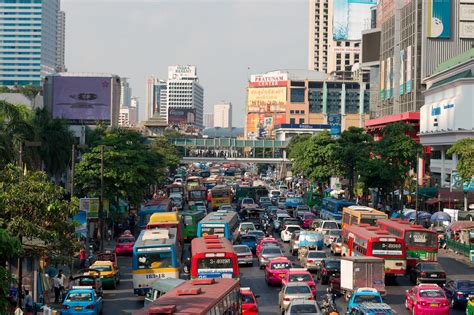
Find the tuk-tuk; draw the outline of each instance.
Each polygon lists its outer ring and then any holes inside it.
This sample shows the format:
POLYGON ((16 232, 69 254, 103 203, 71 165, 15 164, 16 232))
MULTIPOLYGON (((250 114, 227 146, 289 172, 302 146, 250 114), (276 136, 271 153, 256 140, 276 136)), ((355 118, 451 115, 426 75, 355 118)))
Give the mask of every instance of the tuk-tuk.
POLYGON ((75 286, 91 286, 95 291, 98 296, 103 296, 103 291, 102 284, 100 276, 100 271, 92 269, 85 269, 81 271, 84 273, 74 276, 73 275, 73 279, 75 286))
POLYGON ((146 295, 144 301, 144 306, 148 305, 172 289, 180 285, 186 281, 186 280, 174 278, 166 278, 162 279, 158 279, 152 282, 146 295))

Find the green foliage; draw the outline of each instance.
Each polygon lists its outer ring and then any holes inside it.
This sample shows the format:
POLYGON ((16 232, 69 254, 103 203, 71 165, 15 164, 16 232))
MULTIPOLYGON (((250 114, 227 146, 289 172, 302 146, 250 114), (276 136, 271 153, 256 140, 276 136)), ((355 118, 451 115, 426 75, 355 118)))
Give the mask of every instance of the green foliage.
MULTIPOLYGON (((150 148, 164 158, 164 162, 159 169, 159 175, 163 175, 168 169, 171 172, 175 172, 179 165, 180 160, 183 155, 177 147, 169 143, 167 137, 159 137, 154 140, 151 145, 150 148)), ((160 177, 159 182, 163 179, 160 177)))
POLYGON ((452 154, 457 153, 458 155, 457 169, 461 177, 465 181, 469 181, 474 175, 474 138, 468 138, 459 140, 448 150, 447 154, 452 154))
POLYGON ((31 101, 36 97, 41 90, 41 87, 39 86, 28 85, 26 86, 14 86, 16 87, 12 90, 15 92, 21 93, 31 101))
MULTIPOLYGON (((142 200, 143 194, 151 185, 156 184, 163 175, 164 168, 173 163, 171 154, 165 158, 162 153, 151 149, 146 140, 139 132, 117 129, 106 133, 103 139, 99 141, 97 145, 88 152, 83 155, 81 160, 76 167, 76 186, 80 191, 80 195, 99 196, 100 192, 100 176, 101 154, 101 146, 104 145, 104 194, 111 200, 118 198, 128 200, 133 204, 137 204, 142 200)), ((162 149, 166 149, 163 145, 162 149)))
POLYGON ((64 193, 63 189, 49 181, 45 172, 30 171, 25 174, 18 168, 8 164, 0 174, 0 227, 8 231, 12 235, 45 242, 44 250, 48 252, 59 252, 67 254, 74 252, 76 246, 74 234, 74 225, 68 221, 77 209, 77 199, 71 203, 63 199, 64 193))

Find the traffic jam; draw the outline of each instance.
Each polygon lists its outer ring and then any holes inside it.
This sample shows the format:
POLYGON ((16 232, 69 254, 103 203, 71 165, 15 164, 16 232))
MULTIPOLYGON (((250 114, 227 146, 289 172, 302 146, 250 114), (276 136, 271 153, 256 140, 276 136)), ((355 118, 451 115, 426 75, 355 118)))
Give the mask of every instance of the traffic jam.
POLYGON ((141 306, 131 314, 408 314, 432 315, 457 314, 474 315, 474 268, 466 266, 466 271, 451 276, 439 260, 439 232, 426 224, 420 225, 402 217, 391 219, 387 213, 330 195, 322 196, 319 203, 313 200, 304 188, 290 189, 284 181, 278 181, 268 172, 258 174, 256 166, 229 164, 217 165, 196 163, 187 168, 179 169, 168 185, 152 199, 143 204, 137 215, 137 233, 127 230, 115 239, 115 251, 107 252, 93 263, 75 288, 69 291, 63 303, 62 314, 99 314, 107 304, 101 298, 118 287, 121 278, 120 261, 129 255, 131 262, 131 276, 133 287, 129 294, 139 297, 141 306), (83 305, 94 305, 89 313, 83 305))

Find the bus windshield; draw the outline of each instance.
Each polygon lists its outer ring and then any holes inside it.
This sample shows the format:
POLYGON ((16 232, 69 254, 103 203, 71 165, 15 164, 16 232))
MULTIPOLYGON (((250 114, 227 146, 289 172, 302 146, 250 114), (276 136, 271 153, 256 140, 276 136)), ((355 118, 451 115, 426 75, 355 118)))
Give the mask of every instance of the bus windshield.
POLYGON ((369 224, 370 226, 374 226, 376 225, 376 221, 379 219, 382 219, 386 217, 370 218, 366 218, 362 217, 360 220, 360 224, 369 224))
POLYGON ((417 246, 432 247, 436 247, 437 239, 435 233, 433 233, 425 231, 407 231, 405 235, 405 240, 406 246, 417 246))
POLYGON ((233 268, 232 259, 230 258, 202 258, 198 260, 198 269, 212 269, 233 268))
POLYGON ((161 268, 167 268, 172 267, 172 257, 171 252, 164 252, 154 253, 146 253, 138 254, 137 257, 138 265, 138 269, 161 268))
POLYGON ((190 191, 189 192, 189 198, 194 199, 203 199, 203 201, 206 197, 206 191, 202 190, 192 190, 190 191))
POLYGON ((207 226, 203 226, 201 230, 201 234, 204 236, 209 235, 217 235, 220 237, 225 237, 225 226, 223 225, 219 225, 215 224, 217 225, 207 226))

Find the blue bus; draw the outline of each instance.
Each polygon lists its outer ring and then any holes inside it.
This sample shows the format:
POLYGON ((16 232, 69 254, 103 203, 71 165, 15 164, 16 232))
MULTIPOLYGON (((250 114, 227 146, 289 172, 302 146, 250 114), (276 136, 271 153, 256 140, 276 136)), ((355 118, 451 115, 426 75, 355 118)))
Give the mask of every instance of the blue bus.
POLYGON ((320 214, 321 219, 326 220, 334 220, 341 224, 343 208, 346 207, 355 205, 355 203, 343 199, 327 198, 323 198, 322 203, 320 214))
POLYGON ((171 228, 167 229, 162 229, 142 230, 133 247, 132 266, 132 274, 134 294, 139 295, 145 295, 149 289, 154 280, 162 278, 179 278, 179 274, 181 257, 181 251, 178 241, 176 228, 171 228))
POLYGON ((210 213, 205 217, 198 223, 197 232, 197 237, 202 237, 212 235, 217 235, 225 238, 232 242, 233 238, 233 232, 237 229, 239 222, 237 212, 233 211, 222 210, 218 210, 218 211, 210 213))
POLYGON ((153 200, 143 205, 140 209, 138 214, 139 218, 139 222, 138 222, 141 229, 145 229, 147 225, 152 214, 159 212, 170 212, 172 209, 172 205, 170 199, 166 198, 164 198, 157 200, 153 200))

